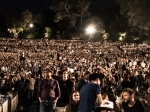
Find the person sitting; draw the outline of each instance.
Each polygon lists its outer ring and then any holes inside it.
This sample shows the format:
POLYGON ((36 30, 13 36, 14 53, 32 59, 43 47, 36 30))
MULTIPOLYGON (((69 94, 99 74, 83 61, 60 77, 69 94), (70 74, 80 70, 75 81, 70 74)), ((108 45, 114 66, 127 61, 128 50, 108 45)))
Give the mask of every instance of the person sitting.
POLYGON ((129 88, 125 88, 122 92, 122 100, 123 98, 122 107, 122 111, 125 112, 145 112, 145 109, 143 105, 140 101, 135 99, 135 95, 133 90, 129 88))
POLYGON ((80 98, 79 93, 78 91, 72 91, 70 96, 70 100, 66 107, 66 112, 77 112, 78 110, 79 96, 80 98))

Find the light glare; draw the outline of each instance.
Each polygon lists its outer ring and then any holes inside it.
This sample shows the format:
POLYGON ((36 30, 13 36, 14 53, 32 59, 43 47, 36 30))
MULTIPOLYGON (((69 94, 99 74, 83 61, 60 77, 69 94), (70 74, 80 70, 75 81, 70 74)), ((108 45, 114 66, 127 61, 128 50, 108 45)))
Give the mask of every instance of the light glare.
POLYGON ((87 34, 94 34, 96 31, 94 26, 89 26, 86 30, 87 34))
POLYGON ((32 28, 33 26, 33 24, 30 24, 29 27, 32 28))

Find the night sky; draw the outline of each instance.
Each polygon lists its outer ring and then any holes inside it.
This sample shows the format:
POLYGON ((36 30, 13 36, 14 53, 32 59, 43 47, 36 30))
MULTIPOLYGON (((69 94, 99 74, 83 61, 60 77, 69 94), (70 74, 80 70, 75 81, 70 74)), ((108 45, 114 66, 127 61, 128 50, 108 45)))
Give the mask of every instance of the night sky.
POLYGON ((40 11, 49 9, 49 7, 51 3, 52 0, 0 0, 0 13, 6 13, 9 8, 10 10, 10 4, 16 4, 20 6, 21 10, 23 10, 23 11, 28 9, 29 10, 35 10, 40 11))
MULTIPOLYGON (((27 9, 30 10, 42 11, 45 10, 49 9, 50 3, 51 5, 52 0, 0 0, 0 13, 6 13, 9 8, 10 10, 10 4, 14 3, 15 4, 19 5, 23 11, 27 9)), ((96 7, 101 9, 110 8, 108 7, 113 7, 115 2, 115 0, 92 0, 92 7, 96 7)))

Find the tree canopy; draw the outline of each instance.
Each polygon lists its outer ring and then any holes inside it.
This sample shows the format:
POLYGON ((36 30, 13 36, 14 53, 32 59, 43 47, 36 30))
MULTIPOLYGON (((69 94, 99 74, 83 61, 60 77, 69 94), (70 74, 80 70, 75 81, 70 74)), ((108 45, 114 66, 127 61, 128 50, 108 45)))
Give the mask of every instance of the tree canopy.
POLYGON ((128 23, 127 23, 130 27, 132 32, 134 29, 138 29, 136 31, 138 30, 141 35, 142 32, 145 36, 149 36, 150 34, 150 14, 149 16, 150 11, 149 4, 150 6, 150 1, 148 0, 117 0, 118 5, 119 3, 120 9, 120 14, 124 16, 128 19, 128 23))

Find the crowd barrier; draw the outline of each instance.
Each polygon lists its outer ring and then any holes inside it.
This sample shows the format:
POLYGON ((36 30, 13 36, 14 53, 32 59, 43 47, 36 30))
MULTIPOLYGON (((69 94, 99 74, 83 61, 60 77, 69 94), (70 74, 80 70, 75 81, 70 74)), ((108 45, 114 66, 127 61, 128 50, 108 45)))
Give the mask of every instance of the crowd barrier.
POLYGON ((13 95, 9 93, 8 95, 1 95, 1 97, 0 102, 1 100, 0 105, 0 112, 15 112, 17 108, 18 102, 18 94, 13 94, 13 95))
POLYGON ((67 107, 56 107, 55 112, 65 112, 66 108, 67 107))

